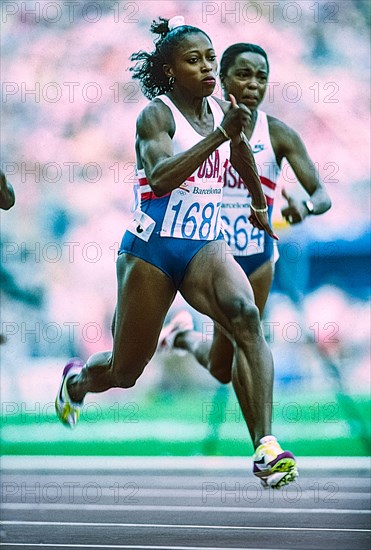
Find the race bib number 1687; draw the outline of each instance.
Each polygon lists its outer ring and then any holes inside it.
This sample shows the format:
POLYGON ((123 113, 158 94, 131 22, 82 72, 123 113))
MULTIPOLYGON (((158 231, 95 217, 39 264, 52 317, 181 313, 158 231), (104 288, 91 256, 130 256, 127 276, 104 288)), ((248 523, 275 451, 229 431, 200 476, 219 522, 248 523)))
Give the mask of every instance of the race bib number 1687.
POLYGON ((192 202, 181 199, 177 201, 170 200, 168 205, 161 232, 161 236, 166 236, 186 239, 205 240, 213 240, 218 236, 220 229, 220 202, 209 202, 205 204, 201 204, 198 202, 192 202))

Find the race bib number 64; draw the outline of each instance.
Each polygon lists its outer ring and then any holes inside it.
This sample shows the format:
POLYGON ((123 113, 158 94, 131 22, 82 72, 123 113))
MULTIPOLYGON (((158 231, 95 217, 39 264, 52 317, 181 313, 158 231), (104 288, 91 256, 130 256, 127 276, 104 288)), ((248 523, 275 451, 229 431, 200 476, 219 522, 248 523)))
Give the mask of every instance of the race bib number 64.
POLYGON ((223 214, 222 217, 222 227, 226 241, 236 256, 248 256, 258 254, 264 252, 264 230, 260 230, 251 225, 246 214, 242 214, 232 219, 223 214))

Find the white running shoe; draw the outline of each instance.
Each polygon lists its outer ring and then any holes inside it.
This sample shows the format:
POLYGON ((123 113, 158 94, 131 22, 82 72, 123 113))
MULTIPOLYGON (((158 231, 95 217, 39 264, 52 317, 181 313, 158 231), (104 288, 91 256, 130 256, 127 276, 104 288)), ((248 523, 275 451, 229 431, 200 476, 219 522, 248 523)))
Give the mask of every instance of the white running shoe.
POLYGON ((174 348, 174 344, 175 338, 181 333, 189 330, 193 330, 194 327, 192 315, 186 310, 182 310, 174 316, 172 320, 161 331, 158 342, 157 351, 168 351, 174 348))
POLYGON ((295 480, 298 476, 298 473, 295 456, 289 451, 284 451, 279 444, 277 440, 274 436, 266 436, 260 440, 261 444, 256 450, 253 457, 253 471, 254 475, 260 478, 263 486, 267 488, 269 487, 277 489, 282 487, 295 480))
POLYGON ((67 382, 71 377, 80 373, 84 365, 83 361, 77 358, 72 358, 63 369, 62 378, 60 386, 55 402, 55 406, 56 412, 59 418, 64 425, 71 428, 75 428, 79 419, 81 408, 84 402, 77 403, 72 401, 67 390, 67 382))

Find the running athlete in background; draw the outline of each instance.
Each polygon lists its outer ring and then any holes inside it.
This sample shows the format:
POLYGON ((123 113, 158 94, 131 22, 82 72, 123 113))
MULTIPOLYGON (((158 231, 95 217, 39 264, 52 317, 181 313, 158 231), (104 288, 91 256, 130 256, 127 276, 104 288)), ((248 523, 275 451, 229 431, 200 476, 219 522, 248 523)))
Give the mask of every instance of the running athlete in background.
MULTIPOLYGON (((318 176, 317 171, 299 135, 283 122, 258 109, 265 95, 269 73, 269 64, 266 52, 259 46, 247 43, 238 43, 227 48, 222 56, 220 67, 220 78, 226 97, 232 93, 238 103, 246 106, 251 114, 248 125, 243 128, 254 155, 268 207, 269 218, 271 221, 275 190, 283 158, 287 159, 301 185, 307 192, 310 198, 301 202, 283 192, 287 205, 282 211, 283 217, 291 224, 301 223, 307 216, 323 214, 331 207, 331 201, 318 176)), ((230 163, 226 169, 223 196, 222 216, 225 226, 228 240, 235 258, 245 272, 252 286, 256 303, 262 316, 270 290, 274 273, 274 247, 272 238, 258 227, 255 219, 249 219, 249 209, 251 198, 238 173, 230 163)), ((212 344, 204 340, 203 335, 192 330, 193 324, 191 316, 186 310, 176 315, 160 336, 160 348, 178 348, 187 350, 222 383, 230 383, 232 375, 233 344, 220 327, 215 326, 212 344)))
POLYGON ((231 103, 211 98, 216 82, 217 61, 210 38, 200 29, 184 24, 183 18, 176 17, 169 21, 164 19, 152 25, 152 31, 160 35, 153 53, 139 52, 131 57, 138 63, 134 68, 134 77, 140 80, 145 95, 152 100, 137 119, 136 155, 141 197, 141 210, 137 212, 122 241, 117 262, 118 298, 113 327, 113 350, 95 354, 88 359, 85 365, 78 359, 66 364, 56 402, 57 413, 62 422, 72 427, 76 424, 84 397, 89 392, 102 392, 114 387, 128 388, 134 386, 156 349, 163 322, 178 289, 189 304, 221 325, 234 342, 233 384, 254 445, 254 473, 270 486, 279 487, 295 479, 297 474, 295 457, 289 452, 283 451, 271 433, 273 373, 273 359, 262 332, 259 315, 250 285, 241 268, 229 253, 221 232, 220 210, 222 199, 223 176, 228 158, 249 187, 255 220, 273 238, 273 233, 269 224, 266 203, 252 153, 241 130, 249 124, 249 111, 243 106, 238 106, 231 95, 231 103))
POLYGON ((4 173, 0 169, 0 208, 5 210, 9 210, 15 203, 15 195, 13 187, 7 179, 4 173))
MULTIPOLYGON (((266 197, 271 221, 276 184, 279 177, 282 160, 286 158, 301 185, 311 198, 299 202, 282 190, 288 205, 282 210, 282 216, 291 224, 301 223, 307 216, 323 214, 331 207, 331 201, 319 178, 318 173, 299 135, 283 122, 258 109, 264 98, 268 82, 269 72, 269 64, 266 52, 256 44, 240 43, 228 47, 221 58, 220 78, 226 96, 232 93, 236 98, 237 102, 246 105, 252 114, 245 132, 253 152, 264 192, 266 197)), ((251 224, 247 218, 245 205, 250 203, 251 198, 244 188, 241 179, 230 164, 225 175, 222 215, 225 222, 230 243, 236 259, 248 276, 253 287, 256 303, 262 315, 271 286, 274 274, 273 240, 251 224)))

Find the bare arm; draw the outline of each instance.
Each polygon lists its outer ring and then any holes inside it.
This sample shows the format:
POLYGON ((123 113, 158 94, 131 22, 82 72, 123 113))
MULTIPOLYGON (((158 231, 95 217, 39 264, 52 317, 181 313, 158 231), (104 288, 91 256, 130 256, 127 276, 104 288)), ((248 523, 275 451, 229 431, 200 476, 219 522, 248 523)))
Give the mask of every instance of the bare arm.
MULTIPOLYGON (((243 133, 231 140, 231 149, 230 162, 242 179, 253 199, 254 206, 258 208, 266 208, 266 200, 262 188, 260 179, 258 174, 254 157, 251 148, 247 139, 243 133)), ((220 100, 216 98, 225 114, 231 109, 239 107, 245 112, 245 124, 249 124, 251 117, 251 112, 243 105, 237 105, 234 96, 230 94, 231 102, 220 100)), ((225 126, 228 134, 228 126, 223 124, 225 126)))
MULTIPOLYGON (((312 214, 319 215, 327 211, 331 206, 331 200, 326 190, 319 177, 318 172, 313 162, 309 156, 305 146, 299 135, 292 129, 279 120, 269 117, 269 124, 272 142, 279 164, 284 156, 292 168, 299 182, 308 194, 313 205, 313 210, 312 214)), ((292 220, 291 223, 298 223, 311 213, 302 202, 296 200, 285 192, 284 195, 288 202, 288 206, 282 210, 283 216, 292 220)))
MULTIPOLYGON (((215 129, 211 134, 189 149, 174 156, 172 144, 172 139, 174 132, 174 122, 169 108, 159 102, 153 102, 144 109, 138 118, 137 127, 137 149, 139 153, 139 162, 145 170, 149 184, 157 196, 163 196, 181 185, 208 157, 214 151, 227 139, 219 129, 215 129)), ((241 130, 242 124, 238 113, 229 115, 231 129, 236 132, 241 130)))
POLYGON ((13 187, 7 179, 4 173, 0 170, 0 205, 1 209, 7 210, 11 208, 15 203, 15 195, 13 187))
POLYGON ((242 179, 245 185, 252 197, 253 204, 256 208, 263 209, 266 207, 266 199, 262 189, 261 182, 257 170, 253 154, 250 146, 248 142, 242 139, 239 141, 236 140, 231 143, 231 155, 230 159, 232 165, 236 170, 242 179))
MULTIPOLYGON (((278 240, 278 237, 274 234, 269 222, 265 195, 264 195, 254 158, 249 142, 244 134, 240 133, 231 140, 231 152, 230 159, 231 163, 242 179, 252 198, 251 214, 249 218, 250 222, 257 227, 264 230, 273 238, 278 240)), ((244 112, 245 118, 245 125, 247 125, 251 116, 251 112, 243 105, 237 106, 234 96, 230 94, 231 104, 231 111, 238 109, 244 112)))

